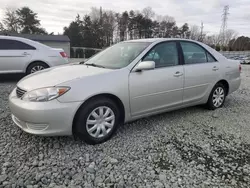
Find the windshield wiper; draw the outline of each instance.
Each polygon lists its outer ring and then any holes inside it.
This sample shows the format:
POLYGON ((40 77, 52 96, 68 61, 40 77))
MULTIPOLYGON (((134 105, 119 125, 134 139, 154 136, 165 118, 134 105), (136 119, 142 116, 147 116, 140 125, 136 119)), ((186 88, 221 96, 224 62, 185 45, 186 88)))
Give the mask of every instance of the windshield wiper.
POLYGON ((90 64, 87 63, 83 65, 91 66, 95 67, 106 68, 105 66, 100 65, 93 63, 88 63, 90 64))

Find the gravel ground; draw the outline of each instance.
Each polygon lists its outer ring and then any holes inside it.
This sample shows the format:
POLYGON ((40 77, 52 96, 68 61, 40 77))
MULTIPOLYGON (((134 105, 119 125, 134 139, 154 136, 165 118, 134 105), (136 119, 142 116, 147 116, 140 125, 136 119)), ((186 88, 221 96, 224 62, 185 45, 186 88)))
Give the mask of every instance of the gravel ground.
POLYGON ((199 107, 188 108, 140 120, 120 127, 117 133, 111 140, 101 145, 91 146, 70 137, 40 137, 27 134, 22 131, 12 123, 7 99, 10 92, 15 87, 15 82, 0 83, 0 187, 84 187, 88 188, 95 187, 110 187, 114 188, 131 187, 205 187, 250 187, 250 181, 250 93, 250 66, 243 66, 242 84, 239 90, 228 97, 225 103, 225 107, 215 111, 209 111, 199 107))

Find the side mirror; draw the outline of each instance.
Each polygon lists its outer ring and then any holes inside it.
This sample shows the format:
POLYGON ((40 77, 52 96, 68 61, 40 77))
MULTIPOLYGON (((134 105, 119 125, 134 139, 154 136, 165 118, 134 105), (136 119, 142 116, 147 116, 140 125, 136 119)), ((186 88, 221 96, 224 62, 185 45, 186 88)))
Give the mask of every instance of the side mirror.
POLYGON ((145 70, 150 70, 155 69, 155 62, 153 61, 143 61, 139 63, 138 64, 135 68, 135 70, 134 68, 135 72, 139 72, 145 70))

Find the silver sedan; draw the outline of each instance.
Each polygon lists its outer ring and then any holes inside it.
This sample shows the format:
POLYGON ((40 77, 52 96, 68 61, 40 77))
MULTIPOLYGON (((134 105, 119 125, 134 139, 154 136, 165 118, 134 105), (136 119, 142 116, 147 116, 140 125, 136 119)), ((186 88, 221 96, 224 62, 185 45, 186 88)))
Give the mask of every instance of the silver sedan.
POLYGON ((196 41, 180 39, 145 39, 122 42, 106 49, 85 62, 56 67, 37 72, 23 78, 9 96, 9 104, 15 124, 25 131, 32 134, 49 136, 62 135, 75 135, 90 144, 95 144, 103 142, 109 139, 120 124, 151 115, 195 105, 205 104, 208 108, 213 110, 223 106, 226 96, 238 89, 241 81, 240 75, 241 69, 239 62, 227 59, 219 53, 206 45, 196 41))

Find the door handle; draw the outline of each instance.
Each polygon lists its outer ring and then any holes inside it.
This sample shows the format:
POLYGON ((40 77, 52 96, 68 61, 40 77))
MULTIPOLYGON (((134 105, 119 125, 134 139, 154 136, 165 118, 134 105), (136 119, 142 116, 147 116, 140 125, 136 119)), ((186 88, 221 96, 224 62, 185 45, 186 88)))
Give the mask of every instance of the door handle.
POLYGON ((215 71, 217 71, 219 68, 215 66, 214 66, 212 70, 215 71))
POLYGON ((31 55, 29 53, 25 52, 21 55, 31 55))
POLYGON ((174 77, 179 77, 183 75, 184 74, 178 71, 174 74, 174 77))

